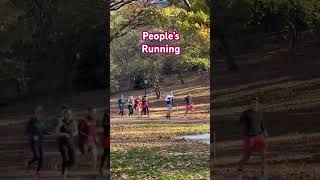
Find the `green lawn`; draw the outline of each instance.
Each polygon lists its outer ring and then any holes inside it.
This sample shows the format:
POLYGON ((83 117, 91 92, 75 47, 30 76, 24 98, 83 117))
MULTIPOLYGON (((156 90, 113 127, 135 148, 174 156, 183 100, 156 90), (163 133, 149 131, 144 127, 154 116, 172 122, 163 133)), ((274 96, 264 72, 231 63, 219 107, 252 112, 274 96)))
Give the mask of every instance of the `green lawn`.
POLYGON ((156 123, 134 124, 116 124, 112 125, 112 133, 111 137, 112 141, 111 156, 112 178, 128 179, 209 179, 209 145, 204 143, 181 140, 176 138, 177 136, 189 134, 198 134, 209 133, 209 122, 207 123, 188 124, 178 123, 156 123))

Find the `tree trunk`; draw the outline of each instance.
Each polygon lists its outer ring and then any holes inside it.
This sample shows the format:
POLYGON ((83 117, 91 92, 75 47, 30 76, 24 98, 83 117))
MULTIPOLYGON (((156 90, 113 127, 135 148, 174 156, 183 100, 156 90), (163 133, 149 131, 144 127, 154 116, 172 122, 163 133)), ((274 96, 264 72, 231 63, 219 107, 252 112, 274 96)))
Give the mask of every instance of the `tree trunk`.
POLYGON ((158 84, 157 84, 155 88, 155 92, 158 100, 160 100, 161 94, 160 88, 158 84))
POLYGON ((291 55, 291 56, 295 56, 296 55, 297 45, 297 39, 298 35, 297 31, 295 27, 291 27, 289 31, 290 42, 290 46, 289 51, 291 55))
POLYGON ((188 11, 189 11, 193 10, 191 9, 191 5, 189 1, 190 0, 183 0, 188 9, 188 11))
POLYGON ((302 34, 299 30, 297 33, 297 48, 299 49, 303 47, 302 40, 302 34))
POLYGON ((181 73, 178 71, 178 77, 180 80, 181 84, 184 84, 184 81, 181 73))
POLYGON ((232 56, 229 44, 226 41, 224 37, 225 36, 220 34, 218 37, 224 50, 226 63, 229 70, 234 71, 238 71, 239 69, 239 68, 235 61, 235 58, 232 56))

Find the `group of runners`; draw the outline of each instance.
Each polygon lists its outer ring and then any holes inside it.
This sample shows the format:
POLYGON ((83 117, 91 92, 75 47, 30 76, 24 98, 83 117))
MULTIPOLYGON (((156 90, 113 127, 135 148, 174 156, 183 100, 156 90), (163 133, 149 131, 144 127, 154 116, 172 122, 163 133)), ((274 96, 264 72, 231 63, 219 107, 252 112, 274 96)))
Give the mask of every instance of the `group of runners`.
MULTIPOLYGON (((124 95, 121 95, 118 101, 119 113, 118 113, 122 118, 124 114, 125 105, 128 109, 128 117, 131 118, 135 111, 138 112, 139 117, 143 117, 143 115, 147 115, 150 118, 149 103, 147 96, 145 94, 141 99, 141 95, 135 98, 133 96, 129 96, 127 100, 125 100, 124 95)), ((172 108, 173 108, 174 103, 174 99, 173 92, 172 91, 167 93, 165 98, 164 100, 166 105, 168 109, 166 116, 167 119, 171 119, 172 108)), ((193 113, 194 113, 193 109, 194 105, 191 92, 184 98, 186 107, 184 118, 187 119, 188 117, 188 113, 191 112, 193 118, 193 113)))
MULTIPOLYGON (((98 158, 98 141, 96 129, 99 127, 97 121, 98 121, 96 109, 92 107, 88 108, 85 117, 81 120, 77 122, 73 119, 72 110, 66 106, 62 106, 59 114, 54 118, 53 125, 47 125, 45 119, 43 107, 38 106, 29 120, 26 127, 26 132, 28 135, 33 157, 26 165, 27 170, 32 164, 37 163, 36 174, 39 175, 41 169, 44 161, 43 150, 43 139, 46 134, 55 134, 57 141, 58 151, 60 151, 61 159, 61 172, 64 177, 67 177, 68 173, 75 164, 77 155, 74 141, 76 136, 78 136, 78 147, 80 154, 85 155, 91 152, 92 158, 92 166, 95 171, 96 169, 98 158)), ((261 111, 259 107, 259 100, 256 96, 252 101, 252 106, 247 110, 243 112, 240 118, 240 123, 243 128, 244 153, 242 158, 239 162, 238 170, 240 175, 242 175, 244 165, 249 159, 254 152, 259 152, 261 159, 261 174, 265 176, 265 171, 267 144, 266 137, 267 137, 267 133, 264 122, 262 118, 261 111)), ((131 117, 134 111, 138 111, 140 115, 147 114, 149 117, 149 102, 146 96, 134 98, 131 95, 126 102, 122 94, 118 102, 120 111, 119 113, 122 117, 124 114, 124 106, 127 105, 129 111, 128 116, 131 117)), ((104 150, 100 160, 99 172, 102 176, 104 170, 105 162, 109 162, 107 169, 109 169, 110 139, 110 128, 108 110, 109 107, 106 107, 103 117, 102 124, 103 127, 102 146, 104 150)), ((170 119, 174 100, 174 97, 172 92, 166 94, 165 100, 168 110, 166 118, 170 119)), ((185 117, 189 111, 193 112, 193 102, 191 93, 185 97, 186 108, 185 117)))
POLYGON ((121 95, 121 96, 118 101, 119 113, 117 114, 121 115, 121 118, 124 114, 124 109, 127 104, 128 111, 128 115, 130 119, 134 112, 135 111, 137 111, 141 117, 144 115, 148 115, 149 118, 149 103, 148 99, 146 95, 141 98, 141 96, 139 96, 134 99, 133 96, 129 96, 129 97, 126 102, 125 98, 124 100, 124 95, 121 95))
MULTIPOLYGON (((63 105, 60 110, 60 113, 52 119, 47 119, 44 114, 44 110, 42 106, 37 107, 27 123, 26 128, 26 132, 28 136, 33 156, 31 160, 26 163, 26 168, 29 170, 32 164, 37 163, 36 173, 38 176, 44 163, 43 142, 44 136, 48 134, 55 135, 57 142, 57 149, 60 153, 61 157, 61 172, 63 177, 67 177, 68 173, 75 164, 77 155, 77 143, 80 154, 86 155, 90 152, 92 156, 92 166, 94 170, 96 170, 98 157, 98 143, 97 128, 99 127, 97 122, 98 118, 96 109, 93 107, 89 107, 84 118, 77 122, 73 118, 72 110, 68 106, 63 105), (76 144, 76 136, 78 136, 78 141, 76 144)), ((110 144, 110 137, 109 133, 110 127, 109 122, 108 107, 106 107, 102 121, 103 132, 102 141, 103 155, 102 153, 99 169, 100 174, 102 175, 104 170, 105 162, 109 162, 110 144)))

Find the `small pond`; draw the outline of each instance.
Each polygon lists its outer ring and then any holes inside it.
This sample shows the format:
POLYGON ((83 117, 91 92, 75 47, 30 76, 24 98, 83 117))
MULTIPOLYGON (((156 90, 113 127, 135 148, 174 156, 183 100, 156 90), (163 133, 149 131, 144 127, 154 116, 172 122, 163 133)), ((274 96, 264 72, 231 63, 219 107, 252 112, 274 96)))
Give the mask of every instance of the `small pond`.
POLYGON ((210 144, 210 134, 198 134, 194 135, 189 135, 181 136, 178 138, 183 139, 190 140, 199 141, 209 144, 210 144))

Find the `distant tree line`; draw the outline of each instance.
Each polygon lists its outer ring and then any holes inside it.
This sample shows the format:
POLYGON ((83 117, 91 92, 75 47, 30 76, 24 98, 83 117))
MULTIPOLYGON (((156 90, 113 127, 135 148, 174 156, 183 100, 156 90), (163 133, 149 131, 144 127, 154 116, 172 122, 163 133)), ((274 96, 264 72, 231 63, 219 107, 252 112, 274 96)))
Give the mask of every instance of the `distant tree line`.
POLYGON ((302 34, 305 32, 310 32, 315 34, 319 34, 320 26, 320 1, 316 0, 242 0, 218 0, 214 2, 214 23, 216 40, 215 45, 218 55, 223 55, 230 70, 238 70, 239 68, 236 62, 236 51, 252 47, 258 47, 264 37, 269 36, 277 36, 278 38, 288 42, 288 55, 295 56, 300 47, 302 49, 303 38, 302 34))

